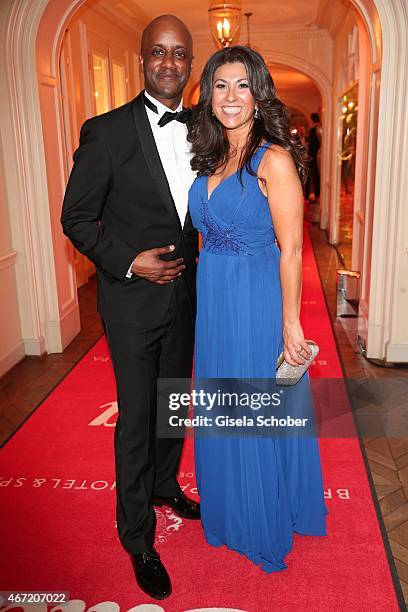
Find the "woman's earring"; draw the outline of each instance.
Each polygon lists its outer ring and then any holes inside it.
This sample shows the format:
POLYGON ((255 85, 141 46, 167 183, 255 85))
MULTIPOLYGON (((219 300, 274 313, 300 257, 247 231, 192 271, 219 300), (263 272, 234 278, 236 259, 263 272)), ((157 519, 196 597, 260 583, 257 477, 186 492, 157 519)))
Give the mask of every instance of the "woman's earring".
POLYGON ((258 119, 259 117, 259 112, 258 107, 255 107, 254 114, 254 119, 258 119))

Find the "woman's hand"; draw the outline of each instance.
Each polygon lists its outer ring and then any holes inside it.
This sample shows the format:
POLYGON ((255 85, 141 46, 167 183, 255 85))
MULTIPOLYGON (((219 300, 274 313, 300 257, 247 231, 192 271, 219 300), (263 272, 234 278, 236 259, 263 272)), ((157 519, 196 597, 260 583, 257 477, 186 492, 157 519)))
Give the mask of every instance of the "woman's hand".
POLYGON ((284 348, 283 355, 286 362, 293 366, 303 365, 305 363, 305 359, 309 359, 311 357, 312 353, 307 343, 304 338, 303 330, 299 321, 292 323, 284 324, 283 330, 284 348))

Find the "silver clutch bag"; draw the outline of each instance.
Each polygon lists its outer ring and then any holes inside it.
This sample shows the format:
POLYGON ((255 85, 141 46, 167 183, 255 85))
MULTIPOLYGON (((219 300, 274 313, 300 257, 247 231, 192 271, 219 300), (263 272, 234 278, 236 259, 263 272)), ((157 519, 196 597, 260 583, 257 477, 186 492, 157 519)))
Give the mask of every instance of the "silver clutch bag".
POLYGON ((293 366, 287 363, 284 359, 282 352, 279 356, 276 363, 276 384, 283 386, 287 386, 296 384, 300 380, 316 357, 319 352, 319 347, 313 340, 306 340, 312 353, 310 359, 307 359, 303 365, 293 366))

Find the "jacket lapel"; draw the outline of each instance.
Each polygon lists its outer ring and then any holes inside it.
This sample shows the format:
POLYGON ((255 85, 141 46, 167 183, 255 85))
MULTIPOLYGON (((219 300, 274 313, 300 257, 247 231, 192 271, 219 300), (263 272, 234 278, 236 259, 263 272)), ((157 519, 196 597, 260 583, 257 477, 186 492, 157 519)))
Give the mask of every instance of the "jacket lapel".
POLYGON ((143 154, 150 172, 160 196, 173 218, 181 229, 180 220, 175 205, 156 145, 147 115, 142 96, 140 93, 132 102, 132 110, 135 127, 143 154))

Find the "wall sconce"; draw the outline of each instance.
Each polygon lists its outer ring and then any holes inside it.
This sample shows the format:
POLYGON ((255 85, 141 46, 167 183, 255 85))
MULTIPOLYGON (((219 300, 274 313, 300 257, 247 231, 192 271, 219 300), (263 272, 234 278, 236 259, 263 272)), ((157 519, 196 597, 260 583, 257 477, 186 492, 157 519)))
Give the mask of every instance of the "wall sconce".
POLYGON ((241 12, 241 0, 231 0, 224 2, 217 0, 210 0, 209 9, 210 30, 213 37, 219 47, 221 48, 230 46, 237 41, 240 32, 241 12))

